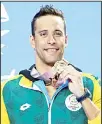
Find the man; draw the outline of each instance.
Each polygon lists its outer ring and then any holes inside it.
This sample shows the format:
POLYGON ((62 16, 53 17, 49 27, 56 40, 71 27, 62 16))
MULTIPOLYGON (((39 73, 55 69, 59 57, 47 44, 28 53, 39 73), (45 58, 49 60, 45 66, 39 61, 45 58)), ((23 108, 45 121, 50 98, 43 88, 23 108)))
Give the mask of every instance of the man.
POLYGON ((63 55, 64 53, 64 48, 66 47, 67 43, 66 27, 64 17, 62 12, 56 9, 51 6, 46 5, 46 6, 41 8, 40 10, 34 17, 31 24, 32 28, 32 34, 30 37, 31 44, 35 51, 36 52, 35 57, 35 65, 33 65, 28 69, 20 71, 19 75, 8 81, 3 83, 2 90, 2 124, 77 124, 100 124, 100 87, 97 78, 90 74, 83 73, 82 71, 64 59, 63 55))

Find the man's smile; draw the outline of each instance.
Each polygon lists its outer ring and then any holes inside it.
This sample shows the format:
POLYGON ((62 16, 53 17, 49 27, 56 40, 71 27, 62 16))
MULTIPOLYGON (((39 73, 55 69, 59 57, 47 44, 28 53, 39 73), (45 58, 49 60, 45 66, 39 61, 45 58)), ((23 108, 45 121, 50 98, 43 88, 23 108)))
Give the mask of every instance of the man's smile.
POLYGON ((51 53, 52 54, 56 53, 59 49, 60 48, 46 48, 48 49, 44 49, 47 53, 51 53))

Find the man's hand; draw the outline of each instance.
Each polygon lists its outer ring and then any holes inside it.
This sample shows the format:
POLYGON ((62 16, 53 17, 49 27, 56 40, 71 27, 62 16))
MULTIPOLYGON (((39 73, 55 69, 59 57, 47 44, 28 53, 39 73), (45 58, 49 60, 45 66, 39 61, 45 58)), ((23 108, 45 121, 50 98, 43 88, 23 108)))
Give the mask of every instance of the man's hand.
POLYGON ((69 81, 68 86, 69 90, 77 97, 79 97, 83 95, 84 93, 84 88, 82 78, 82 73, 76 70, 73 66, 68 63, 70 62, 67 62, 67 61, 63 59, 63 60, 56 62, 53 68, 52 68, 54 76, 55 74, 55 79, 57 76, 58 80, 56 84, 57 85, 53 85, 57 87, 59 85, 63 82, 64 84, 67 79, 69 81))

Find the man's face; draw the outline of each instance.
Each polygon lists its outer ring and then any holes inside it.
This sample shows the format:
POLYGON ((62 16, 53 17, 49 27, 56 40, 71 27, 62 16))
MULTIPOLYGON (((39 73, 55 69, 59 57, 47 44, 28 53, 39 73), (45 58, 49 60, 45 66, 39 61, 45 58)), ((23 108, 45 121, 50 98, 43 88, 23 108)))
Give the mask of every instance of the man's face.
POLYGON ((63 19, 62 21, 61 17, 50 15, 45 15, 47 16, 43 16, 37 19, 35 25, 35 36, 32 36, 31 39, 32 47, 35 48, 36 54, 36 60, 40 61, 46 64, 52 65, 57 61, 62 59, 64 53, 64 49, 66 44, 67 38, 65 35, 64 24, 63 19))

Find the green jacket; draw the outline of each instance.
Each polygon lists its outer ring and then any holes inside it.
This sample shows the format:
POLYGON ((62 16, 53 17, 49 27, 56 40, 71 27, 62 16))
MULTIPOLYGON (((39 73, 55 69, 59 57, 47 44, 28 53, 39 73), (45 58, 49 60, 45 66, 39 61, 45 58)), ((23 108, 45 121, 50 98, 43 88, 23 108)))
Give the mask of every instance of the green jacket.
MULTIPOLYGON (((42 91, 35 83, 40 82, 40 83, 44 81, 40 80, 34 79, 33 80, 25 75, 19 74, 19 75, 2 84, 1 97, 2 95, 1 101, 2 99, 1 109, 2 111, 1 116, 1 124, 97 124, 95 123, 100 124, 100 122, 99 118, 92 121, 92 122, 88 120, 81 104, 77 102, 75 96, 68 90, 68 86, 66 84, 61 87, 58 88, 51 101, 51 103, 49 103, 47 96, 42 91)), ((100 109, 100 87, 98 81, 95 77, 90 74, 87 74, 83 73, 83 80, 84 86, 88 88, 90 91, 92 95, 91 101, 92 100, 100 109)))

